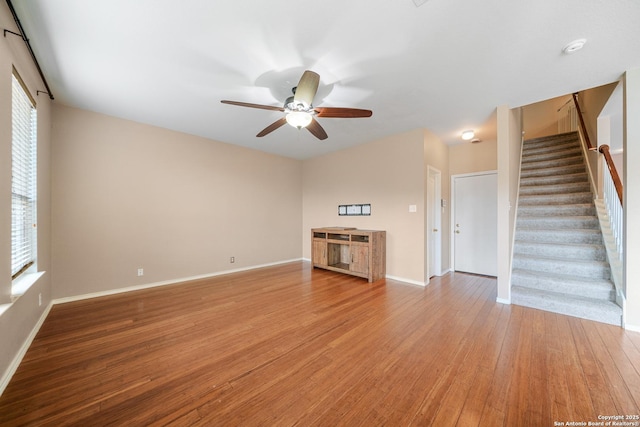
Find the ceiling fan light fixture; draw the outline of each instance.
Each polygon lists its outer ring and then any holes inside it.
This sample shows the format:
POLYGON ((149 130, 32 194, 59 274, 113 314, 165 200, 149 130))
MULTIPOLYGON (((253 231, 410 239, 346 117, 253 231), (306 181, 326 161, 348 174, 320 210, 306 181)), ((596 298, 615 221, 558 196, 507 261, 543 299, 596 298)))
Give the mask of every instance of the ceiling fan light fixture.
POLYGON ((303 128, 307 126, 311 123, 312 119, 312 115, 310 113, 303 111, 293 111, 286 114, 286 120, 288 124, 299 129, 303 128))
POLYGON ((473 130, 467 130, 462 133, 461 138, 466 141, 470 140, 474 138, 475 134, 473 130))

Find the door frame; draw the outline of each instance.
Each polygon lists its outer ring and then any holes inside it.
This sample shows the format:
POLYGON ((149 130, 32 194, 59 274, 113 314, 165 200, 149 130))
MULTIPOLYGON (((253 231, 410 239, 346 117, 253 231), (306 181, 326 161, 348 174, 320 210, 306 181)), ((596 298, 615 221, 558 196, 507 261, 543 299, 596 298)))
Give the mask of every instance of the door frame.
MULTIPOLYGON (((431 199, 434 203, 435 213, 433 220, 433 226, 439 230, 439 236, 434 243, 434 261, 435 267, 433 272, 430 271, 430 256, 429 252, 430 244, 433 234, 432 230, 426 230, 426 246, 425 250, 426 260, 426 272, 425 283, 428 284, 431 276, 442 276, 442 270, 442 212, 443 208, 442 203, 442 174, 440 170, 429 165, 427 167, 427 183, 425 183, 425 189, 428 189, 428 179, 433 178, 435 182, 435 190, 434 195, 426 194, 426 197, 431 199)), ((427 215, 429 215, 428 209, 425 209, 425 225, 428 225, 427 215)), ((428 199, 426 204, 428 205, 428 199)))
POLYGON ((450 257, 451 271, 456 271, 455 264, 455 217, 456 210, 455 202, 456 198, 455 191, 455 179, 460 178, 476 176, 492 175, 492 174, 497 176, 498 172, 497 170, 488 170, 490 171, 485 171, 468 173, 452 175, 450 184, 451 194, 450 223, 450 257))

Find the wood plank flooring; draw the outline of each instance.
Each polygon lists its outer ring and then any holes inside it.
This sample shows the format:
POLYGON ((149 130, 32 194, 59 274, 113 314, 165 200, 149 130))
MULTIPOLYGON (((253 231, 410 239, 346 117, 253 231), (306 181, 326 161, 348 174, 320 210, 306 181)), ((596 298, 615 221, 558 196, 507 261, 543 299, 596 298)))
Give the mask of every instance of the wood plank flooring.
POLYGON ((204 280, 54 306, 0 401, 0 426, 35 425, 265 426, 400 426, 411 425, 457 426, 552 426, 573 421, 596 422, 599 415, 640 415, 640 334, 607 325, 521 307, 496 304, 495 279, 456 273, 433 279, 426 289, 386 279, 374 282, 313 268, 303 261, 204 280))

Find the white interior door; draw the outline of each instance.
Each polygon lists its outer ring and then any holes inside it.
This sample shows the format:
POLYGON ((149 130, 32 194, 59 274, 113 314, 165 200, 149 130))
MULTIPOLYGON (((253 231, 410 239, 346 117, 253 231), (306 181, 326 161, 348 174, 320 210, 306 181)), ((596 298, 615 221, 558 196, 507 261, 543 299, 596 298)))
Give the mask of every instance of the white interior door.
POLYGON ((429 234, 427 251, 428 255, 428 273, 429 279, 435 275, 435 242, 439 230, 435 226, 435 215, 434 198, 433 196, 435 192, 435 180, 433 177, 429 176, 427 180, 427 229, 429 234))
POLYGON ((497 276, 497 173, 455 177, 453 178, 454 196, 453 230, 454 242, 454 270, 459 271, 493 276, 497 276))
POLYGON ((427 177, 427 205, 426 209, 427 221, 427 239, 426 246, 427 254, 427 272, 426 283, 431 277, 443 275, 441 267, 442 261, 441 251, 442 246, 441 229, 441 172, 429 165, 427 177))

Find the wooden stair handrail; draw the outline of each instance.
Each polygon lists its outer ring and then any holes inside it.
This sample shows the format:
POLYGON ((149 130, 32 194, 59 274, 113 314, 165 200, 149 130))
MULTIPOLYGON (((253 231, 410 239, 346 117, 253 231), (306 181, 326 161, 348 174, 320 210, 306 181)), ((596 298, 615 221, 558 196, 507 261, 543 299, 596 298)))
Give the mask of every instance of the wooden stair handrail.
POLYGON ((594 151, 598 149, 595 147, 591 144, 590 140, 584 120, 583 115, 578 102, 578 92, 572 94, 574 103, 580 123, 581 130, 584 137, 587 148, 590 151, 594 151))
POLYGON ((608 168, 618 195, 622 207, 623 205, 623 185, 616 168, 612 158, 610 154, 610 146, 605 144, 599 147, 599 152, 603 154, 608 168))

